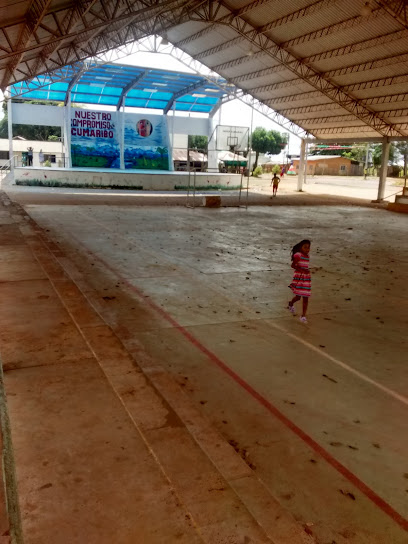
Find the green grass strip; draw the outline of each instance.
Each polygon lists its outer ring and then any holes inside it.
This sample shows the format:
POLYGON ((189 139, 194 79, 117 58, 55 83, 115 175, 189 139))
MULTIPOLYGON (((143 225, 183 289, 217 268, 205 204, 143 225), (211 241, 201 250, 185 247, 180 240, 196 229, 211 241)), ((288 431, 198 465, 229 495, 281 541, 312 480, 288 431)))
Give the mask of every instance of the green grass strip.
MULTIPOLYGON (((212 190, 210 191, 219 190, 239 190, 241 186, 235 186, 215 185, 207 185, 203 186, 196 186, 195 189, 197 191, 205 191, 212 190)), ((177 185, 173 188, 176 190, 188 191, 188 189, 191 193, 194 189, 191 185, 190 187, 186 186, 177 185)))
POLYGON ((26 186, 51 187, 72 188, 100 189, 112 189, 135 190, 143 190, 143 186, 133 186, 111 185, 85 184, 77 184, 73 183, 61 182, 54 180, 48 180, 46 181, 34 179, 32 180, 17 180, 15 185, 26 186))

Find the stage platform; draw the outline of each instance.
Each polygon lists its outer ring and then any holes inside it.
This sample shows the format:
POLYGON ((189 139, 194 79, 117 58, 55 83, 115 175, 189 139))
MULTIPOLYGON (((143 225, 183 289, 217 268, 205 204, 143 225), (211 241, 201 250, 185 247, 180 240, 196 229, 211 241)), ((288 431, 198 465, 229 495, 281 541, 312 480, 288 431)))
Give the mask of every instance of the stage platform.
MULTIPOLYGON (((141 170, 98 169, 94 168, 61 168, 15 167, 14 183, 20 185, 24 184, 31 185, 86 187, 94 186, 99 187, 129 187, 150 190, 168 190, 187 189, 189 182, 189 173, 177 171, 141 170)), ((215 172, 196 172, 196 187, 203 189, 209 187, 224 189, 239 188, 241 181, 241 175, 215 172)), ((194 182, 194 175, 190 174, 190 181, 191 187, 194 182)), ((246 184, 246 178, 242 181, 246 184)))

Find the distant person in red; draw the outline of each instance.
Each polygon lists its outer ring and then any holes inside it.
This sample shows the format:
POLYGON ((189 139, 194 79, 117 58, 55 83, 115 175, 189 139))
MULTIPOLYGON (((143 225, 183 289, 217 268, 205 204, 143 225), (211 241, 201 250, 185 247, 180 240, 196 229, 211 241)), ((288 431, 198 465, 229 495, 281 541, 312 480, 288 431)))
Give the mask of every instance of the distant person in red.
POLYGON ((271 186, 273 183, 273 196, 276 196, 278 188, 278 187, 280 180, 276 173, 274 173, 274 175, 271 181, 271 186))
POLYGON ((140 120, 139 120, 136 126, 138 134, 143 137, 147 137, 151 135, 153 129, 152 125, 150 121, 146 119, 142 119, 140 120))
POLYGON ((280 176, 282 179, 285 173, 285 169, 283 166, 280 173, 280 176))

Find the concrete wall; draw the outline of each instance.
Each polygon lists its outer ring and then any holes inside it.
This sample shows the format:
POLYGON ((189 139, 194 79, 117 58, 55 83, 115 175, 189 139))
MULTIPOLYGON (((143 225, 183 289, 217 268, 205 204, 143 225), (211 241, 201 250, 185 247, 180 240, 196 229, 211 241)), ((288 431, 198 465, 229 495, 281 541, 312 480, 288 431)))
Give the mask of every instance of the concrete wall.
POLYGON ((15 103, 12 103, 12 114, 13 124, 22 124, 48 126, 57 126, 62 127, 63 123, 64 107, 15 103))
MULTIPOLYGON (((176 186, 188 186, 188 172, 169 172, 165 173, 144 171, 132 172, 120 170, 105 172, 92 169, 82 170, 76 170, 45 168, 15 168, 15 182, 19 181, 23 183, 32 180, 39 180, 45 185, 54 182, 78 186, 83 185, 138 187, 142 186, 144 190, 174 190, 176 186)), ((196 173, 196 186, 204 186, 235 187, 240 185, 241 176, 237 174, 203 173, 196 173)), ((191 177, 191 187, 193 183, 193 177, 191 177)))
MULTIPOLYGON (((12 110, 13 124, 43 125, 56 126, 60 126, 64 134, 64 114, 67 120, 70 114, 73 115, 74 110, 67 107, 48 106, 28 104, 12 103, 12 110)), ((206 117, 189 117, 173 116, 171 111, 166 117, 168 130, 170 147, 187 149, 188 145, 188 135, 196 135, 209 136, 210 119, 206 117)), ((65 152, 66 157, 70 155, 70 132, 66 134, 67 140, 67 148, 65 152)), ((119 118, 123 113, 111 112, 119 118)), ((46 145, 44 141, 43 152, 47 154, 46 145)), ((39 151, 39 145, 33 146, 35 151, 39 151)), ((34 157, 34 165, 39 165, 39 162, 34 157)), ((23 150, 25 151, 28 146, 28 141, 26 146, 23 150)), ((131 112, 126 111, 125 115, 131 112)), ((148 109, 145 114, 149 114, 148 109)), ((62 152, 61 147, 58 151, 62 152)), ((61 161, 56 160, 57 164, 61 161)), ((87 107, 84 111, 88 111, 87 107)), ((21 159, 19 163, 21 166, 21 159)))
MULTIPOLYGON (((209 124, 208 118, 180 117, 176 115, 174 118, 174 133, 182 135, 193 135, 208 136, 209 124)), ((171 112, 167 116, 168 127, 169 131, 170 141, 173 129, 173 116, 171 112)))

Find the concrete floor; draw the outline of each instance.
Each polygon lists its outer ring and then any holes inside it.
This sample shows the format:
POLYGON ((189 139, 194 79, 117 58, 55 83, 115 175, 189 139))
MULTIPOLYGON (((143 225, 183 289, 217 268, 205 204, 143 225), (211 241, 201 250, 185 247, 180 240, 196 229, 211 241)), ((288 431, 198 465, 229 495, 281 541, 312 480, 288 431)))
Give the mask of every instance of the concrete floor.
POLYGON ((3 244, 9 244, 2 280, 1 347, 15 452, 25 542, 113 542, 117 543, 196 542, 251 542, 343 544, 408 544, 408 420, 407 335, 408 313, 406 237, 407 217, 368 207, 275 205, 271 207, 196 209, 82 204, 78 194, 74 205, 47 204, 23 202, 33 224, 17 209, 2 219, 3 244), (312 240, 313 291, 307 327, 287 312, 290 246, 304 237, 312 240), (19 232, 11 236, 15 221, 19 232))

